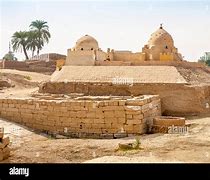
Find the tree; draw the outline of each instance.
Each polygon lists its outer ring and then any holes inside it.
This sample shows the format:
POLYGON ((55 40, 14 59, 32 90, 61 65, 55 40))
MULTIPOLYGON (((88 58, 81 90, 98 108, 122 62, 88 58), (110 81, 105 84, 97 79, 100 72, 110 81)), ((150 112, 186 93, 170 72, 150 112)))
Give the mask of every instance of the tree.
POLYGON ((49 32, 49 28, 47 24, 47 22, 40 20, 35 20, 37 21, 32 21, 30 25, 31 30, 35 32, 36 32, 37 36, 37 42, 38 40, 37 49, 37 55, 39 55, 40 50, 41 50, 44 45, 44 44, 49 42, 49 39, 51 36, 49 32))
POLYGON ((199 57, 201 58, 197 61, 203 63, 204 63, 209 66, 210 66, 210 53, 209 52, 205 52, 204 55, 205 56, 199 57))
POLYGON ((3 58, 5 60, 16 60, 18 59, 14 56, 13 52, 10 51, 6 54, 5 55, 3 58))
POLYGON ((26 48, 31 50, 32 52, 32 57, 34 57, 34 53, 38 46, 38 37, 36 32, 34 31, 29 31, 28 34, 28 40, 27 47, 26 48))
POLYGON ((28 58, 29 60, 27 52, 28 36, 28 32, 24 31, 18 31, 20 32, 15 32, 12 37, 12 46, 14 51, 22 51, 22 49, 25 55, 25 57, 28 61, 28 58))

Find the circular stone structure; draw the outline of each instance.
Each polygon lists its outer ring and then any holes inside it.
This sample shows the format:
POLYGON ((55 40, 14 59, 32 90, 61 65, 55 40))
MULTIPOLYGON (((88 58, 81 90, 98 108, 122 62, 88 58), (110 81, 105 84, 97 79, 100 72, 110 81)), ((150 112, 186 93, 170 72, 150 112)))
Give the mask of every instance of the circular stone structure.
POLYGON ((98 43, 96 39, 91 36, 87 35, 86 35, 82 37, 76 42, 76 44, 74 48, 76 50, 95 50, 99 49, 98 43))

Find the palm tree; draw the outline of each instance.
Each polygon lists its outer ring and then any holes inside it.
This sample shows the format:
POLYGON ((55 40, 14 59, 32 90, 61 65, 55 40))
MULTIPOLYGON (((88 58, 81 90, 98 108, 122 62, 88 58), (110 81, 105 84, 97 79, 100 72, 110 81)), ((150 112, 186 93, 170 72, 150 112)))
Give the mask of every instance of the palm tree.
POLYGON ((32 52, 32 57, 34 57, 34 53, 38 46, 38 36, 36 32, 37 31, 29 31, 28 34, 28 40, 27 47, 26 48, 31 50, 32 52))
POLYGON ((24 53, 27 60, 29 59, 28 57, 27 50, 28 36, 28 32, 24 31, 18 31, 20 32, 15 32, 12 37, 12 46, 14 51, 23 50, 24 53))
POLYGON ((49 39, 51 36, 49 32, 49 25, 48 27, 47 22, 40 20, 35 20, 37 21, 32 21, 30 25, 31 30, 36 32, 37 34, 38 45, 37 48, 37 54, 38 56, 40 51, 44 45, 44 43, 48 43, 49 41, 49 39))
POLYGON ((16 60, 18 59, 14 56, 13 52, 10 51, 6 54, 5 55, 3 58, 5 60, 16 60))

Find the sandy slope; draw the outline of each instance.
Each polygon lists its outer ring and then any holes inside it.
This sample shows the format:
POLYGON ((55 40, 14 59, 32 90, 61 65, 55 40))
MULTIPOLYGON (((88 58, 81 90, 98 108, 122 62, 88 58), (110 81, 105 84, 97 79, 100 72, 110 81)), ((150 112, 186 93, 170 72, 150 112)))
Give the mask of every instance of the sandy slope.
POLYGON ((50 79, 50 76, 49 75, 45 75, 40 73, 33 72, 23 71, 8 69, 0 69, 0 73, 14 74, 15 76, 15 74, 24 76, 28 76, 31 77, 31 80, 29 81, 36 82, 46 81, 50 79))
POLYGON ((46 81, 50 79, 50 77, 51 76, 33 72, 22 71, 7 69, 0 69, 0 80, 2 79, 6 80, 5 79, 9 80, 14 87, 9 88, 5 88, 2 90, 0 90, 0 96, 1 98, 8 97, 26 97, 30 96, 33 92, 38 90, 38 84, 42 82, 42 81, 46 81))

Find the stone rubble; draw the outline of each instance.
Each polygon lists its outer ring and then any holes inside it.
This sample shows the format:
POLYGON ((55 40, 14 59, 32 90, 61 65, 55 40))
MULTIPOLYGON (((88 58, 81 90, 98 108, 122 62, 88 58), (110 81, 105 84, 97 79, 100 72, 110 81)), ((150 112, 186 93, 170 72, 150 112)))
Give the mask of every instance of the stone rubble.
POLYGON ((10 141, 9 137, 4 137, 4 128, 0 128, 0 161, 2 161, 9 158, 10 154, 10 148, 8 146, 10 142, 10 141))

